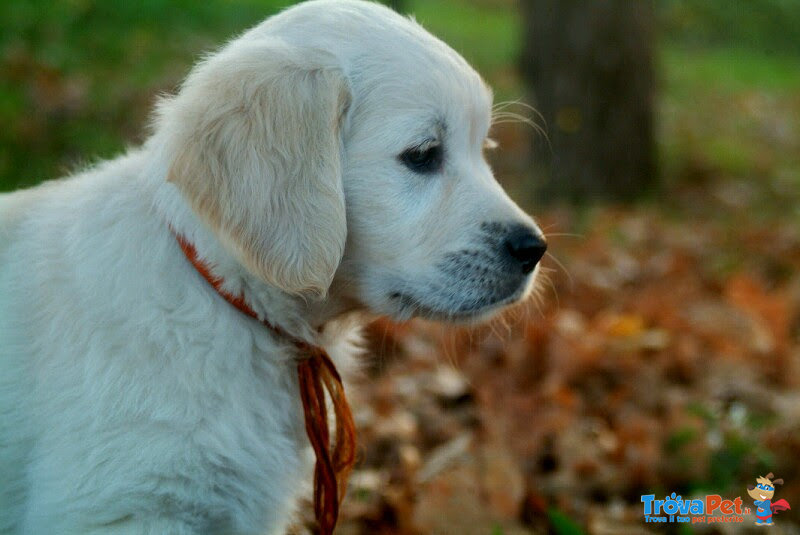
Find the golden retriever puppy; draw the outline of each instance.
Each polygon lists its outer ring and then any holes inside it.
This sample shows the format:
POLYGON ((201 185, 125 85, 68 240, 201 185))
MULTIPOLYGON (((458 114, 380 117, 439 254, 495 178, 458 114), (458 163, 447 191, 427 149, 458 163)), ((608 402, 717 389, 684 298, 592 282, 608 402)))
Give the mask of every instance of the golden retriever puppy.
POLYGON ((283 534, 300 493, 308 492, 312 463, 297 375, 297 340, 324 348, 343 372, 353 365, 359 324, 381 314, 400 320, 416 316, 439 320, 482 320, 529 295, 545 245, 541 230, 500 188, 482 154, 490 124, 492 92, 464 59, 413 21, 378 4, 355 0, 313 0, 291 8, 254 27, 195 66, 176 95, 158 103, 151 137, 139 148, 73 176, 0 197, 0 532, 7 534, 283 534), (239 298, 271 330, 226 301, 221 292, 239 298), (207 277, 188 259, 175 236, 190 244, 207 277))

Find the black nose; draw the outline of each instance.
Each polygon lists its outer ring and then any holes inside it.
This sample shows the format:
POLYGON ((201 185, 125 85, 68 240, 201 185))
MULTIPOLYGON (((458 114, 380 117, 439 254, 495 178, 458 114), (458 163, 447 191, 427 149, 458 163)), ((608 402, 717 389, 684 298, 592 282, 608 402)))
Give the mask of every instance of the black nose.
POLYGON ((524 274, 528 274, 533 270, 544 254, 547 248, 547 245, 543 238, 534 234, 532 230, 527 227, 518 227, 510 232, 505 240, 504 245, 510 256, 518 262, 524 274))

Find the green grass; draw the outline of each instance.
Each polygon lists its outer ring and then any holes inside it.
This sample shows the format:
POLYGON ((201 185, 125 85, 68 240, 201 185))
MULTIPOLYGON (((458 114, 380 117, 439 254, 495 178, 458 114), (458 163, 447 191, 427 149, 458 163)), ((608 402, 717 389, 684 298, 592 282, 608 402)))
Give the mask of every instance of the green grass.
POLYGON ((0 122, 4 127, 0 132, 0 191, 25 186, 66 173, 88 159, 110 157, 122 151, 126 142, 140 140, 146 117, 157 93, 173 89, 199 55, 218 46, 227 39, 275 12, 288 2, 281 0, 221 0, 191 1, 66 0, 49 2, 39 0, 8 0, 0 5, 0 122))
MULTIPOLYGON (((671 43, 661 47, 660 62, 659 139, 662 169, 668 184, 679 183, 683 180, 695 181, 698 173, 715 178, 730 178, 760 183, 760 187, 786 199, 780 192, 788 187, 800 188, 800 105, 800 58, 785 54, 770 54, 757 50, 748 50, 734 46, 726 48, 693 48, 671 43)), ((787 208, 780 203, 766 203, 780 210, 787 208)))
POLYGON ((661 49, 660 63, 663 81, 668 85, 664 88, 672 95, 686 97, 698 91, 709 92, 726 95, 743 91, 754 90, 773 92, 783 95, 797 92, 800 87, 800 57, 786 54, 769 54, 762 51, 741 48, 734 46, 722 48, 698 48, 669 43, 661 49))
POLYGON ((662 35, 668 40, 697 46, 724 48, 734 45, 744 49, 757 51, 765 55, 777 54, 797 56, 800 52, 800 11, 797 0, 749 0, 742 2, 732 2, 728 0, 657 0, 659 23, 662 35))
POLYGON ((658 65, 660 87, 658 134, 662 171, 668 187, 703 180, 734 180, 754 185, 760 210, 752 216, 769 218, 776 214, 800 214, 795 208, 800 190, 800 45, 800 9, 796 0, 757 0, 733 4, 723 0, 665 0, 659 4, 661 44, 658 65))

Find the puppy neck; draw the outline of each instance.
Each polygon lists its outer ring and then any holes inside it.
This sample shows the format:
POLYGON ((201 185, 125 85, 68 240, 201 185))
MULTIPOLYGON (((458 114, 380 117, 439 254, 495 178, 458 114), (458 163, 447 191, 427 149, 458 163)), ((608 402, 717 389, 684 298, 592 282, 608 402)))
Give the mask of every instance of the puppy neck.
MULTIPOLYGON (((353 323, 353 308, 332 293, 321 299, 290 294, 258 278, 246 270, 236 259, 230 248, 196 215, 174 185, 166 181, 166 166, 155 165, 156 169, 152 168, 144 173, 152 195, 155 212, 164 223, 164 232, 178 234, 194 246, 199 260, 207 266, 211 275, 224 281, 222 288, 231 295, 242 296, 247 304, 261 317, 295 337, 310 342, 324 343, 326 338, 323 334, 331 324, 338 323, 343 320, 349 323, 353 323)), ((176 240, 175 253, 193 269, 189 261, 184 258, 176 240)))

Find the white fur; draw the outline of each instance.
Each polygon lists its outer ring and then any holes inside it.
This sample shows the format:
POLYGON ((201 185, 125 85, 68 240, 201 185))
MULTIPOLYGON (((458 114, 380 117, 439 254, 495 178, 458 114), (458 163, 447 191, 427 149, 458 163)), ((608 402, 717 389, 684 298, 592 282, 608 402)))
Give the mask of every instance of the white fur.
POLYGON ((440 269, 446 253, 466 248, 481 251, 480 224, 488 221, 536 226, 499 188, 481 154, 489 126, 491 95, 477 74, 453 51, 414 23, 379 5, 353 0, 317 0, 294 7, 248 31, 195 67, 177 95, 160 103, 151 138, 140 148, 74 176, 0 197, 0 534, 115 534, 284 533, 299 493, 307 491, 312 469, 296 379, 296 354, 291 346, 223 301, 184 258, 169 227, 186 236, 232 294, 242 293, 259 314, 299 337, 326 346, 340 370, 352 368, 359 323, 376 314, 467 319, 484 317, 528 294, 534 276, 513 281, 513 292, 497 293, 498 274, 478 285, 472 268, 440 269), (433 137, 446 145, 445 165, 440 173, 418 176, 397 160, 405 149, 433 137))

